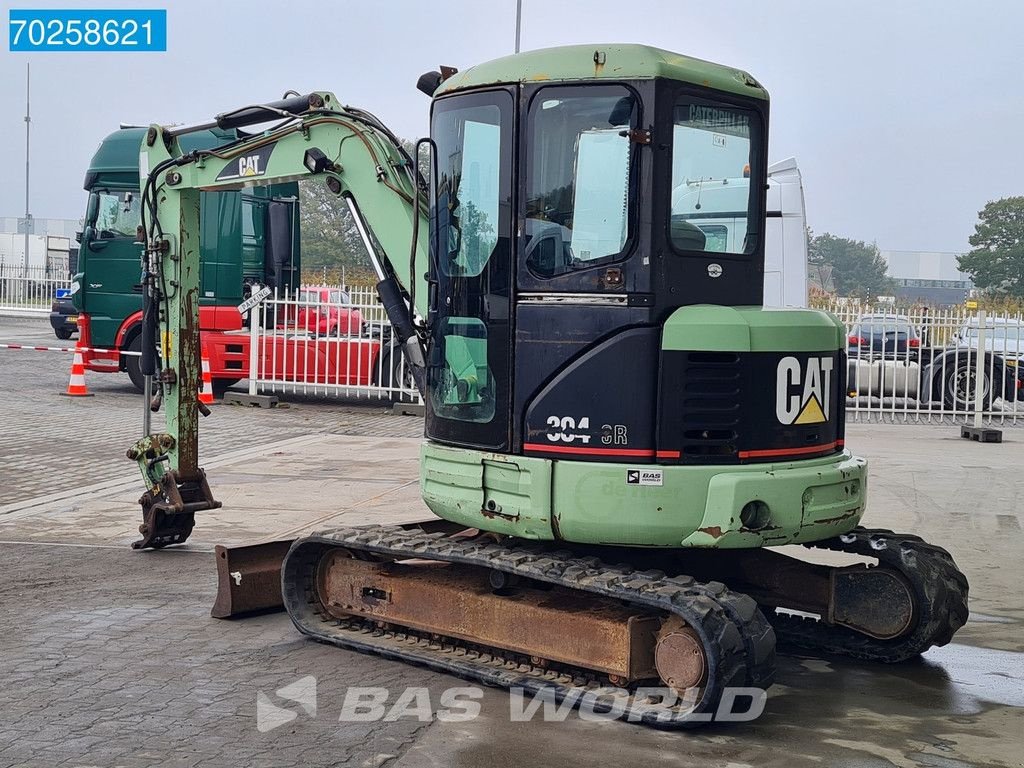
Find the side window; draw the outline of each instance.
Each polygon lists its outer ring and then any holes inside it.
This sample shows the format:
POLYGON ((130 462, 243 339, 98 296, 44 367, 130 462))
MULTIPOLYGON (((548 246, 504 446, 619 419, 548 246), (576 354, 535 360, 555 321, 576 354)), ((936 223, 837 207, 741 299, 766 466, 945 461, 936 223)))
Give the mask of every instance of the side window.
POLYGON ((122 237, 135 237, 141 220, 139 194, 130 192, 113 193, 104 191, 98 193, 99 202, 95 226, 98 236, 102 239, 106 239, 122 237))
POLYGON ((754 211, 760 197, 750 185, 750 170, 759 158, 760 121, 755 111, 684 96, 674 107, 670 222, 669 233, 672 244, 679 250, 743 254, 752 253, 757 245, 757 226, 760 219, 754 211))
POLYGON ((710 252, 726 252, 728 249, 728 227, 721 225, 715 225, 703 224, 698 226, 705 236, 705 243, 704 250, 710 252))
POLYGON ((259 215, 262 219, 263 209, 262 204, 255 203, 252 197, 242 196, 242 235, 244 238, 255 239, 257 235, 256 216, 259 215))
POLYGON ((630 235, 631 208, 630 191, 634 162, 627 131, 636 125, 638 110, 635 96, 625 86, 546 87, 532 99, 527 120, 526 192, 524 233, 527 268, 540 277, 551 277, 621 257, 630 235))

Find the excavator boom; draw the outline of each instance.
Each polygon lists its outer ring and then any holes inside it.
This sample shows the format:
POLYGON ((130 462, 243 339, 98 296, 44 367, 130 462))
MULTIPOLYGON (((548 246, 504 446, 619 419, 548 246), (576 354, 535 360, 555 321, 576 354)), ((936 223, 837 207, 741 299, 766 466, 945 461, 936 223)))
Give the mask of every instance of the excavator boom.
POLYGON ((141 500, 144 520, 137 549, 183 542, 191 530, 195 512, 218 507, 198 463, 199 281, 199 192, 229 190, 318 176, 350 209, 379 278, 378 291, 419 386, 423 380, 422 340, 414 324, 414 300, 425 314, 428 225, 428 200, 416 164, 393 134, 368 112, 341 105, 332 93, 318 92, 266 105, 249 107, 219 116, 212 122, 186 127, 150 126, 141 149, 143 226, 145 238, 145 309, 143 374, 157 374, 152 352, 157 348, 161 365, 153 407, 166 407, 167 435, 145 437, 130 450, 129 457, 138 461, 149 490, 141 500), (215 126, 235 128, 276 119, 279 125, 217 149, 183 153, 176 139, 186 133, 215 126), (408 276, 419 272, 419 286, 408 276))

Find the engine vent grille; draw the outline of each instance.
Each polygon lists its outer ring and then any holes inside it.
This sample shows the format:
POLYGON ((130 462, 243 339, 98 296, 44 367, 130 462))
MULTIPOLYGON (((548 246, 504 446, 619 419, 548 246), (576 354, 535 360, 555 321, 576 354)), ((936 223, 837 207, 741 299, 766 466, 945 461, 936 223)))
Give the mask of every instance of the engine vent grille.
POLYGON ((683 416, 681 450, 684 460, 697 463, 721 461, 724 457, 737 457, 736 444, 741 417, 743 378, 739 354, 724 352, 690 352, 687 356, 681 390, 675 395, 683 400, 683 416))

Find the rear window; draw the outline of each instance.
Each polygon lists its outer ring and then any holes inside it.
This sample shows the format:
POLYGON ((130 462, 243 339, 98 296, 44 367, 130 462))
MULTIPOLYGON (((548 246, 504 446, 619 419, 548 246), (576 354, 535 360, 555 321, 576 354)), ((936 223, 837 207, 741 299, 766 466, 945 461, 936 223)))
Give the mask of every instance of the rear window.
POLYGON ((853 327, 853 335, 860 336, 904 336, 908 338, 917 338, 916 330, 911 324, 894 319, 879 318, 863 320, 853 327))

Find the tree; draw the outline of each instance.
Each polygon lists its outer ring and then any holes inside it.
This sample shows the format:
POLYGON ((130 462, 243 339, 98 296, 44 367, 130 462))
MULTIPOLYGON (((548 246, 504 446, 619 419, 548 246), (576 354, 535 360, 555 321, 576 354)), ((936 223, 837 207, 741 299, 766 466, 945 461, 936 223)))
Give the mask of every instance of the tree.
POLYGON ((974 249, 958 258, 959 268, 969 274, 977 287, 999 294, 1019 299, 1024 298, 1024 196, 1015 196, 987 203, 978 215, 980 221, 975 226, 975 232, 968 240, 974 249))
POLYGON ((351 214, 344 200, 334 195, 320 179, 307 179, 299 183, 301 251, 303 271, 312 274, 320 273, 325 267, 328 271, 339 272, 343 266, 350 283, 355 278, 370 278, 372 274, 371 264, 351 214))
POLYGON ((876 245, 841 237, 826 233, 816 236, 808 229, 808 259, 811 270, 829 269, 836 292, 839 296, 872 299, 880 295, 886 295, 893 290, 894 282, 886 275, 887 265, 876 245))
MULTIPOLYGON (((320 281, 319 275, 326 273, 335 276, 331 279, 339 280, 342 273, 350 284, 377 282, 372 265, 346 201, 330 192, 320 177, 300 180, 299 189, 301 252, 303 272, 310 276, 309 282, 320 281)), ((398 139, 406 150, 412 156, 415 146, 411 141, 398 139)), ((425 174, 428 169, 425 151, 420 159, 421 173, 425 174)))

